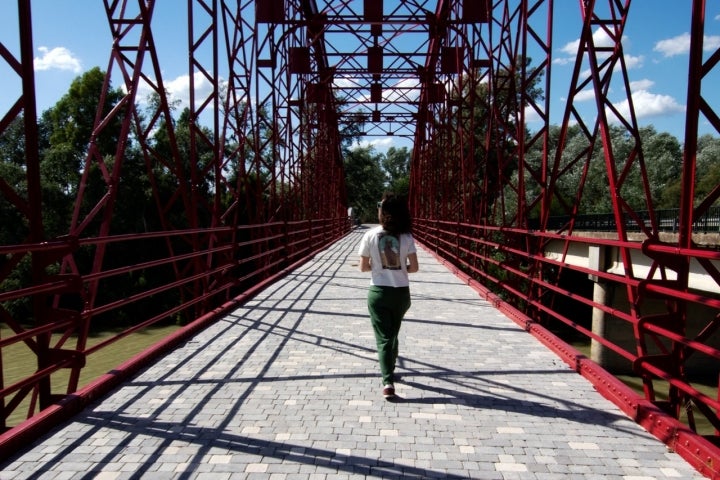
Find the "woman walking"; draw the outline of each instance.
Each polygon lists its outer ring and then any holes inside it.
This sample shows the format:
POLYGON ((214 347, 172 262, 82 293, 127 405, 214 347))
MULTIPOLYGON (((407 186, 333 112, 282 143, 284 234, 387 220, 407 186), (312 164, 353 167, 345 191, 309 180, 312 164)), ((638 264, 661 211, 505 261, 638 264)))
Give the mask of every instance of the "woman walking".
POLYGON ((386 193, 378 204, 378 214, 380 225, 367 231, 359 244, 360 272, 371 272, 371 284, 368 294, 368 307, 376 341, 382 381, 383 396, 388 399, 395 398, 394 379, 394 372, 399 349, 398 337, 402 321, 411 304, 408 273, 417 272, 419 268, 415 244, 411 232, 411 216, 406 202, 393 194, 386 193))

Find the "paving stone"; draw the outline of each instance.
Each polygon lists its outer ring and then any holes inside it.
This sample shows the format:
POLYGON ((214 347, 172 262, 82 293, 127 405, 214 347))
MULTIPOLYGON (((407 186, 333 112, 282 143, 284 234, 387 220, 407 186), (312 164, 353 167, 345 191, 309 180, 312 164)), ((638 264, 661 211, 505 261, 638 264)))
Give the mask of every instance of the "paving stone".
POLYGON ((419 252, 421 271, 411 277, 412 306, 402 325, 396 387, 399 398, 394 403, 382 399, 376 352, 365 299, 369 276, 357 270, 356 248, 364 229, 358 229, 202 332, 129 381, 17 455, 0 463, 0 479, 77 478, 223 479, 322 480, 433 478, 501 480, 618 479, 699 479, 703 477, 594 390, 592 386, 534 338, 482 299, 425 250, 419 252))

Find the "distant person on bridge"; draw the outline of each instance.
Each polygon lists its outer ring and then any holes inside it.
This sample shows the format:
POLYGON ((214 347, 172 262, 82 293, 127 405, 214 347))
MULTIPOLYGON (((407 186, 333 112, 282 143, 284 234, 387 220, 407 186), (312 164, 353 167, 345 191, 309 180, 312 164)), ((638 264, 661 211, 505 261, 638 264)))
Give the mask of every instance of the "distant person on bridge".
POLYGON ((386 193, 378 204, 378 214, 380 225, 366 232, 359 245, 360 262, 359 267, 361 272, 371 272, 371 284, 368 294, 368 307, 375 336, 382 379, 383 396, 388 399, 395 398, 394 379, 394 372, 399 350, 398 338, 402 320, 411 305, 408 273, 418 272, 419 266, 414 239, 411 234, 411 218, 407 203, 402 199, 390 193, 386 193))

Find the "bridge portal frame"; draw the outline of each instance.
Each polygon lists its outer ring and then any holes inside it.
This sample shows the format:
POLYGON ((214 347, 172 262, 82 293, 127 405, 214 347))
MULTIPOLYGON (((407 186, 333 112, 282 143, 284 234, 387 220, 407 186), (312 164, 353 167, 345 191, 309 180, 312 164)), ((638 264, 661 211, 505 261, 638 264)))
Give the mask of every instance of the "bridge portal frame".
MULTIPOLYGON (((21 120, 25 147, 24 180, 16 185, 0 177, 0 193, 26 221, 27 230, 18 242, 0 247, 7 260, 0 269, 0 280, 6 280, 29 260, 31 281, 19 289, 0 293, 0 302, 30 301, 34 325, 26 325, 2 306, 2 319, 13 332, 0 340, 0 349, 23 345, 36 356, 37 370, 19 380, 6 378, 4 363, 0 383, 3 428, 10 428, 9 416, 28 400, 27 422, 0 435, 0 448, 9 448, 35 433, 42 420, 65 415, 103 390, 99 383, 78 391, 80 375, 90 357, 104 347, 168 318, 204 319, 181 332, 189 335, 221 309, 242 299, 348 230, 341 146, 344 125, 363 122, 371 133, 390 124, 415 139, 411 170, 411 203, 418 239, 481 285, 479 290, 533 333, 543 338, 579 370, 595 377, 602 390, 622 404, 642 405, 647 417, 632 406, 635 417, 704 472, 717 476, 718 401, 699 391, 687 375, 687 358, 700 355, 719 360, 720 352, 710 341, 720 325, 717 314, 707 316, 700 331, 687 330, 688 304, 702 304, 718 311, 718 301, 688 288, 689 262, 695 260, 720 284, 716 252, 692 241, 692 225, 720 196, 719 186, 697 205, 693 205, 699 118, 703 117, 720 132, 720 119, 703 94, 720 56, 720 49, 703 57, 705 1, 692 1, 691 50, 678 243, 661 242, 654 214, 621 39, 630 14, 630 0, 580 0, 581 34, 559 144, 553 151, 549 121, 554 1, 550 0, 451 0, 402 2, 392 9, 381 0, 322 2, 311 0, 188 0, 189 136, 185 142, 175 121, 153 34, 154 0, 103 2, 113 44, 67 234, 47 239, 44 226, 37 122, 23 120, 37 117, 32 62, 31 0, 18 0, 19 52, 0 44, 0 54, 21 85, 17 100, 0 120, 0 134, 21 120), (602 149, 601 164, 609 182, 623 275, 574 267, 563 258, 551 261, 542 254, 548 242, 563 242, 563 256, 579 241, 575 221, 595 149, 602 149), (151 189, 157 225, 146 233, 113 234, 115 213, 123 200, 120 187, 128 168, 127 146, 136 142, 151 189), (560 323, 624 355, 644 382, 640 398, 547 332, 560 323), (607 311, 633 327, 635 350, 624 351, 556 310, 567 299, 607 311), (88 333, 97 319, 173 292, 178 302, 153 313, 107 342, 90 346, 88 333), (563 275, 572 272, 604 278, 625 290, 629 303, 628 311, 613 310, 562 286, 563 275), (173 280, 117 298, 102 296, 110 279, 156 268, 171 271, 173 280), (634 172, 641 176, 650 218, 641 218, 623 197, 623 186, 634 172), (632 255, 639 246, 627 239, 627 218, 643 232, 642 252, 654 261, 647 276, 640 279, 633 270, 632 255), (113 251, 158 243, 163 255, 113 265, 113 251), (563 140, 571 124, 579 124, 588 145, 581 156, 565 158, 563 140), (418 30, 428 38, 415 52, 394 48, 390 41, 404 29, 418 30), (556 187, 571 166, 581 166, 579 189, 574 199, 558 196, 556 187), (609 132, 613 115, 635 144, 624 156, 613 149, 609 132), (684 425, 676 421, 690 404, 716 429, 711 435, 697 435, 691 414, 684 425), (365 34, 358 46, 347 51, 334 50, 328 36, 337 32, 365 34), (595 93, 596 113, 591 119, 577 115, 578 94, 586 87, 595 93), (342 75, 357 77, 344 104, 333 94, 342 75), (625 116, 608 99, 608 90, 618 86, 630 106, 625 116), (148 86, 158 100, 142 112, 137 104, 140 86, 148 86), (559 228, 549 227, 550 212, 558 205, 571 219, 559 228), (110 131, 119 138, 113 151, 102 151, 98 138, 110 131), (114 77, 123 85, 121 100, 106 109, 114 77), (540 116, 542 126, 534 133, 526 129, 528 110, 540 116), (417 99, 398 81, 411 73, 416 80, 417 99), (526 62, 531 50, 543 54, 535 68, 526 62), (610 47, 597 45, 593 35, 602 30, 610 47), (658 313, 647 308, 658 297, 664 308, 658 313), (199 81, 211 83, 209 93, 200 96, 199 81), (154 139, 158 131, 166 137, 161 151, 154 139), (68 381, 57 381, 59 371, 69 371, 68 381), (538 210, 539 230, 529 227, 538 210), (208 114, 213 119, 209 128, 200 121, 208 114)), ((124 371, 130 371, 159 351, 151 348, 124 371)))

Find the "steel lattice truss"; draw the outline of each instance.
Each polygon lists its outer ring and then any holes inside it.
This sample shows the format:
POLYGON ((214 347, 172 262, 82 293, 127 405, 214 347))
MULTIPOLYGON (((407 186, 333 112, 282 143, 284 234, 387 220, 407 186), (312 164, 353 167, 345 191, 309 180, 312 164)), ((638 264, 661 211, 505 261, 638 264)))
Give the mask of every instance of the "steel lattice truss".
MULTIPOLYGON (((553 145, 550 121, 554 10, 561 7, 552 0, 257 0, 187 0, 190 141, 180 141, 154 38, 155 0, 104 0, 112 41, 101 105, 113 86, 122 86, 123 97, 107 112, 99 106, 66 236, 45 238, 37 124, 24 122, 24 181, 18 184, 0 177, 0 195, 28 225, 22 243, 1 246, 0 282, 10 278, 25 261, 31 263, 29 284, 0 291, 0 319, 10 328, 0 341, 2 349, 23 344, 37 356, 37 371, 20 380, 6 378, 7 357, 2 359, 3 448, 9 448, 40 425, 34 413, 56 409, 58 396, 77 391, 86 358, 103 347, 87 344, 93 321, 172 290, 179 292, 175 303, 153 313, 118 338, 171 316, 206 319, 221 306, 245 297, 348 230, 341 144, 352 129, 361 136, 401 136, 413 140, 410 201, 418 239, 450 262, 500 308, 547 343, 631 415, 704 471, 717 474, 718 396, 699 391, 687 377, 688 360, 695 355, 720 363, 717 334, 720 301, 715 293, 698 292, 689 284, 691 265, 699 265, 707 278, 720 285, 717 249, 696 244, 692 225, 720 198, 720 185, 699 203, 693 202, 699 119, 720 130, 720 118, 704 95, 720 51, 703 54, 705 1, 693 0, 688 94, 678 235, 671 241, 660 238, 622 44, 624 29, 631 16, 630 0, 582 0, 573 4, 580 14, 578 48, 558 141, 553 145), (112 228, 115 212, 127 199, 120 195, 130 143, 139 147, 154 200, 159 227, 146 233, 116 235, 112 228), (616 229, 611 239, 589 238, 578 232, 577 217, 589 173, 601 152, 616 229), (623 358, 644 384, 640 397, 549 333, 553 324, 563 324, 623 358), (561 306, 568 301, 579 302, 626 325, 633 344, 628 347, 566 317, 561 306), (173 281, 114 299, 100 294, 109 278, 158 267, 171 271, 173 281), (596 297, 582 297, 560 283, 565 271, 587 274, 597 283, 619 285, 629 306, 619 309, 596 297), (116 245, 136 245, 155 241, 165 246, 163 255, 118 265, 109 260, 116 245), (617 253, 614 272, 602 265, 576 266, 568 259, 577 248, 617 253), (639 174, 645 197, 645 217, 625 199, 626 183, 639 174), (19 299, 31 299, 34 326, 13 317, 6 305, 19 299), (633 147, 616 152, 610 138, 610 123, 622 126, 633 147), (115 149, 107 152, 96 140, 114 125, 122 125, 115 149), (579 128, 585 147, 570 155, 565 149, 569 128, 579 128), (580 95, 592 90, 597 107, 591 116, 579 114, 580 95), (579 173, 575 198, 557 193, 571 171, 579 173), (142 87, 154 92, 152 108, 139 111, 137 94, 142 87), (623 92, 629 108, 624 114, 608 97, 608 91, 623 92), (699 436, 690 407, 711 425, 699 436), (30 420, 13 429, 11 418, 22 407, 30 420), (81 298, 81 307, 69 310, 61 300, 69 294, 81 298), (102 194, 85 190, 99 172, 104 188, 102 194), (650 268, 636 273, 636 260, 641 254, 650 259, 650 268), (70 370, 68 384, 57 385, 53 372, 70 370), (551 223, 559 208, 568 220, 561 226, 551 223), (154 140, 161 130, 168 146, 159 150, 154 140), (688 325, 696 304, 707 310, 688 325), (203 95, 195 83, 208 82, 212 88, 203 95), (595 45, 598 30, 611 44, 595 45), (531 130, 527 125, 529 115, 539 120, 531 130)), ((36 118, 30 0, 18 0, 19 48, 11 52, 0 32, 0 56, 23 85, 13 106, 0 117, 0 136, 20 118, 36 118)), ((66 401, 55 416, 67 415, 74 407, 66 401)), ((157 348, 137 358, 136 364, 149 360, 157 348)), ((103 389, 96 387, 75 397, 90 397, 103 389)), ((196 321, 186 334, 205 324, 196 321)))

